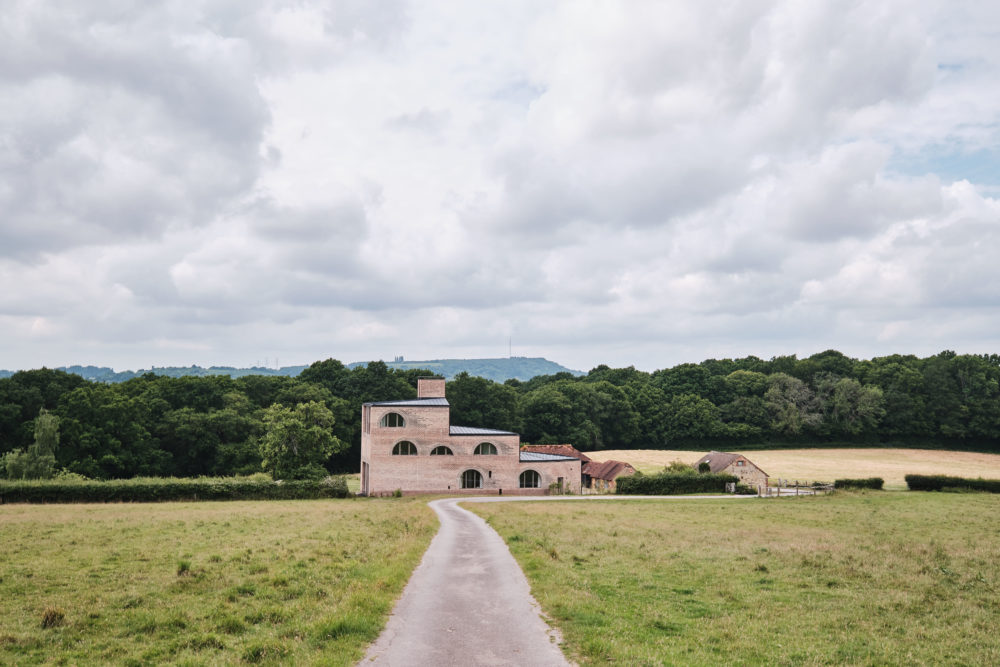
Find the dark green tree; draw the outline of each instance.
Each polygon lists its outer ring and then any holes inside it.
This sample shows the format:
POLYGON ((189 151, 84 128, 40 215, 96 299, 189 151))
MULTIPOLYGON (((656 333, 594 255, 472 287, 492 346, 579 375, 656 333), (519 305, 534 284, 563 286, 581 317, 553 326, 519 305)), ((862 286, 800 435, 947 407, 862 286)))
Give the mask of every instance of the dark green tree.
POLYGON ((270 473, 274 479, 303 479, 324 477, 327 473, 324 465, 331 455, 345 448, 346 444, 335 437, 332 432, 334 421, 333 413, 322 402, 310 401, 291 408, 278 404, 273 405, 265 410, 263 420, 266 432, 260 442, 261 464, 264 470, 270 473))

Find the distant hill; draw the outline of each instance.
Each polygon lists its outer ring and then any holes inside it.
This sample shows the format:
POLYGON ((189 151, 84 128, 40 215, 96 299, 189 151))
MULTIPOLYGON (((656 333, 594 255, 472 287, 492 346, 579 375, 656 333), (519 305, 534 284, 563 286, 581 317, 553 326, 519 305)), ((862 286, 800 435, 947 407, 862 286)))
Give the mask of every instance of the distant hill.
MULTIPOLYGON (((427 369, 444 377, 449 380, 462 371, 499 382, 512 378, 525 381, 539 375, 549 375, 561 372, 568 372, 578 376, 583 374, 579 371, 572 370, 543 358, 511 357, 490 359, 447 359, 423 361, 386 362, 387 367, 403 370, 416 368, 427 369)), ((297 376, 308 366, 304 365, 282 367, 278 369, 258 367, 242 368, 213 366, 208 368, 198 366, 182 367, 155 367, 134 371, 129 370, 117 372, 111 367, 84 366, 75 365, 56 369, 78 375, 92 381, 113 383, 126 381, 147 373, 171 377, 225 375, 235 378, 250 375, 297 376)), ((10 377, 15 371, 0 370, 0 378, 10 377)), ((367 365, 368 361, 348 364, 349 368, 367 365)))
MULTIPOLYGON (((510 378, 526 381, 538 375, 550 375, 561 372, 566 372, 576 375, 584 375, 579 371, 573 370, 543 358, 517 357, 503 358, 463 359, 446 359, 414 361, 385 362, 388 367, 401 370, 416 369, 428 369, 450 380, 456 375, 464 371, 471 375, 478 376, 499 382, 503 382, 510 378)), ((350 368, 367 365, 368 361, 349 364, 350 368)))
MULTIPOLYGON (((135 371, 129 370, 117 372, 112 368, 108 367, 86 366, 75 365, 66 367, 59 367, 55 369, 79 375, 87 380, 111 383, 123 382, 148 373, 171 377, 194 376, 227 375, 235 378, 250 375, 267 375, 298 376, 306 365, 284 367, 277 369, 258 367, 245 368, 223 367, 216 366, 205 368, 199 366, 181 367, 154 367, 135 371)), ((12 376, 13 371, 0 370, 0 378, 12 376)))

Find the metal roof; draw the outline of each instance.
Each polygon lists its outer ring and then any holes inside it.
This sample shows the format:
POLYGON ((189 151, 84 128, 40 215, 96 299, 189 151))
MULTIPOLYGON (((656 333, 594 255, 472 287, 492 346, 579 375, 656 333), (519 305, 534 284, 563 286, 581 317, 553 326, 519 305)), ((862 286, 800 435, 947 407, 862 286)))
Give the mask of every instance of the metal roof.
POLYGON ((452 425, 450 428, 450 435, 455 436, 466 436, 464 435, 475 436, 504 435, 518 435, 515 433, 501 430, 481 428, 461 426, 456 426, 452 425))
POLYGON ((549 454, 554 454, 576 458, 584 462, 589 462, 591 459, 571 445, 567 444, 553 444, 551 445, 522 445, 521 451, 549 454))
POLYGON ((535 462, 558 461, 577 461, 576 457, 525 451, 521 451, 519 461, 522 462, 535 462))
POLYGON ((374 406, 420 407, 447 407, 449 404, 446 398, 425 398, 409 399, 390 401, 385 401, 365 403, 365 405, 374 406))

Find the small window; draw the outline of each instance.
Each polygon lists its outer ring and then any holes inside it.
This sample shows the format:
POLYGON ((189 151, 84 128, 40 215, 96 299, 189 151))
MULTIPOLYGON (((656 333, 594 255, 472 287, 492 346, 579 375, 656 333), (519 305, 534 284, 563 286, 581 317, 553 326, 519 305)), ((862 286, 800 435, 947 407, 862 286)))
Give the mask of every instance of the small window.
POLYGON ((387 413, 380 419, 380 427, 405 427, 405 420, 402 415, 395 413, 387 413))
POLYGON ((483 484, 482 476, 478 471, 469 469, 463 472, 461 480, 461 486, 463 489, 468 488, 482 488, 483 484))
POLYGON ((496 446, 491 443, 483 442, 476 446, 474 451, 474 455, 497 455, 497 450, 496 446))
POLYGON ((745 466, 745 461, 741 460, 740 460, 736 462, 737 467, 738 466, 745 466))
POLYGON ((416 447, 412 442, 406 441, 401 441, 394 446, 392 452, 393 455, 417 455, 417 451, 416 447))
POLYGON ((519 481, 519 488, 538 488, 540 485, 540 474, 533 470, 526 470, 520 474, 519 481))
POLYGON ((430 454, 433 455, 453 455, 453 451, 447 446, 440 445, 433 448, 430 454))

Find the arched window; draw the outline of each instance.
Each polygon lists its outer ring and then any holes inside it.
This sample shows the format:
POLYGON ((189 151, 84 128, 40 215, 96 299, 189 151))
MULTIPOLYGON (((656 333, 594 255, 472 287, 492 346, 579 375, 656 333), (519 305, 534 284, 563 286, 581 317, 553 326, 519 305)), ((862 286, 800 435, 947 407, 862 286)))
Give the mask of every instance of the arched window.
POLYGON ((463 472, 461 479, 461 488, 482 488, 483 484, 482 476, 478 471, 470 469, 463 472))
POLYGON ((497 455, 497 450, 496 446, 491 443, 483 442, 476 446, 474 451, 474 455, 497 455))
POLYGON ((519 488, 538 488, 540 485, 540 474, 533 470, 526 470, 520 474, 519 481, 519 488))
POLYGON ((452 451, 449 447, 442 445, 434 447, 430 453, 432 455, 453 455, 452 451))
POLYGON ((417 455, 417 451, 416 447, 412 442, 406 441, 400 441, 393 447, 392 454, 395 455, 417 455))
POLYGON ((380 427, 405 427, 405 420, 401 414, 391 412, 386 414, 380 419, 380 427))

